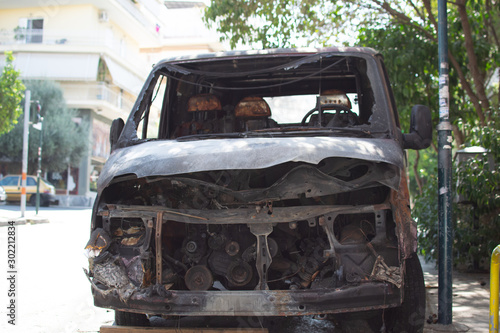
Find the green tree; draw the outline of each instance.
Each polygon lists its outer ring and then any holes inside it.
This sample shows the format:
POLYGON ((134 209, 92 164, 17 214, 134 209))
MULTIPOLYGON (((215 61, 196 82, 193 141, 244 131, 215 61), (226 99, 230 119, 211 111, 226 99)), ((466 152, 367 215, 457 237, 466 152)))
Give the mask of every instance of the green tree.
MULTIPOLYGON (((454 203, 453 211, 454 237, 454 257, 456 263, 467 264, 467 268, 476 269, 481 260, 488 257, 494 248, 498 245, 500 237, 500 230, 498 226, 500 222, 500 174, 497 167, 500 163, 500 131, 494 122, 486 127, 473 126, 460 121, 458 125, 466 132, 471 146, 482 145, 489 152, 473 156, 469 159, 458 164, 452 184, 455 188, 453 192, 462 195, 461 204, 454 203)), ((438 231, 437 215, 438 211, 437 174, 437 167, 426 178, 427 183, 423 187, 422 194, 417 194, 413 213, 418 220, 420 232, 419 236, 420 252, 428 259, 437 259, 438 231)))
POLYGON ((5 65, 3 68, 0 78, 0 135, 11 130, 17 122, 19 116, 22 112, 21 106, 20 104, 23 97, 25 88, 22 82, 19 78, 19 72, 14 69, 13 62, 14 58, 11 52, 5 52, 5 65))
MULTIPOLYGON (((496 120, 498 113, 498 85, 491 82, 485 87, 490 105, 489 115, 491 120, 486 127, 478 114, 474 112, 474 103, 464 91, 460 81, 460 71, 450 71, 450 93, 451 97, 450 114, 453 123, 457 149, 469 146, 482 146, 490 151, 489 159, 477 156, 456 166, 454 184, 461 184, 453 190, 466 198, 467 204, 454 205, 455 263, 466 264, 470 268, 478 268, 478 263, 489 255, 498 242, 500 235, 497 226, 499 221, 500 205, 500 181, 496 166, 500 165, 498 144, 500 133, 496 120)), ((359 39, 360 45, 373 47, 383 52, 390 74, 401 115, 405 118, 409 113, 408 106, 419 103, 430 105, 436 110, 438 104, 436 92, 438 88, 437 45, 433 40, 428 40, 411 25, 395 24, 381 29, 360 29, 359 39)), ((437 180, 436 176, 437 152, 435 145, 426 151, 409 151, 410 171, 413 175, 410 187, 415 198, 413 214, 418 221, 420 232, 419 237, 420 249, 427 259, 436 259, 438 246, 437 227, 437 180)), ((452 51, 461 62, 467 63, 466 43, 458 15, 459 11, 450 11, 449 16, 451 24, 449 30, 452 51)), ((477 41, 477 51, 481 59, 491 59, 486 63, 478 62, 482 71, 490 78, 498 64, 495 52, 498 48, 493 38, 489 44, 482 41, 477 41)), ((475 34, 487 36, 487 25, 478 24, 473 20, 470 25, 476 28, 475 34)), ((465 65, 461 71, 472 78, 465 65)), ((435 111, 435 124, 439 120, 435 111)), ((477 16, 472 12, 471 17, 477 16)))
MULTIPOLYGON (((67 169, 68 163, 75 165, 79 164, 83 156, 87 153, 89 141, 88 136, 88 128, 82 120, 78 124, 74 121, 79 119, 76 111, 66 107, 61 88, 55 82, 49 81, 38 80, 34 81, 25 81, 26 86, 31 92, 31 101, 39 101, 41 108, 41 114, 43 121, 42 170, 57 172, 67 169)), ((19 121, 12 131, 0 137, 0 150, 20 165, 22 158, 23 121, 19 121)), ((28 162, 28 173, 35 173, 38 163, 38 149, 40 138, 40 131, 30 126, 28 162)), ((36 112, 33 108, 32 113, 36 112)))

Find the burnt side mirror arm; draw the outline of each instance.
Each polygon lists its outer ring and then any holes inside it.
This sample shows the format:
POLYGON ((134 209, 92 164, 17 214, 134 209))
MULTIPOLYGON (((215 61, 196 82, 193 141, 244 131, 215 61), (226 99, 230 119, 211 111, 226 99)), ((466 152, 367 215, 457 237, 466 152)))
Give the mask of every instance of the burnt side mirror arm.
POLYGON ((432 122, 431 113, 430 109, 426 106, 422 105, 414 105, 411 111, 410 128, 410 132, 406 134, 403 134, 403 149, 413 149, 417 150, 424 149, 429 147, 432 141, 432 122))
POLYGON ((110 139, 111 151, 113 151, 118 140, 122 132, 124 127, 124 123, 123 119, 119 118, 118 118, 114 120, 113 120, 111 125, 110 132, 110 139))

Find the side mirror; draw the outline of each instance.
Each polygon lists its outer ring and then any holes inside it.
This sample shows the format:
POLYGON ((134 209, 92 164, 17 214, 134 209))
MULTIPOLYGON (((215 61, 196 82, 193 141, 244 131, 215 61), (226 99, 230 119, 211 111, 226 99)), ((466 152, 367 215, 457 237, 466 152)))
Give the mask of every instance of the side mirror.
POLYGON ((110 139, 111 151, 113 151, 116 144, 117 143, 120 136, 124 127, 124 121, 120 118, 116 118, 118 119, 113 120, 111 125, 110 132, 110 139))
POLYGON ((403 149, 413 149, 417 150, 424 149, 430 146, 432 139, 432 124, 431 113, 430 109, 426 106, 422 105, 414 105, 411 110, 410 129, 410 133, 403 135, 403 149))

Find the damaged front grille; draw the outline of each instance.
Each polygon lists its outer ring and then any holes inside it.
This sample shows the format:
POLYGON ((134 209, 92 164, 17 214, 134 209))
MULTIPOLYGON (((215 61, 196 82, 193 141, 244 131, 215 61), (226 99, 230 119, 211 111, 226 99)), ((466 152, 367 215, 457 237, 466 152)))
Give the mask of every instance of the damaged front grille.
POLYGON ((115 290, 122 302, 127 302, 131 298, 171 297, 178 292, 205 292, 215 294, 238 291, 282 291, 341 290, 355 286, 360 287, 380 280, 382 288, 401 288, 397 227, 392 215, 390 197, 391 189, 399 180, 398 170, 387 165, 353 160, 339 160, 332 159, 315 166, 304 164, 290 163, 261 170, 239 170, 204 172, 168 177, 145 178, 116 181, 103 192, 94 224, 99 233, 94 232, 87 246, 91 261, 89 276, 97 293, 108 294, 115 290), (98 247, 99 239, 107 239, 107 247, 98 247))

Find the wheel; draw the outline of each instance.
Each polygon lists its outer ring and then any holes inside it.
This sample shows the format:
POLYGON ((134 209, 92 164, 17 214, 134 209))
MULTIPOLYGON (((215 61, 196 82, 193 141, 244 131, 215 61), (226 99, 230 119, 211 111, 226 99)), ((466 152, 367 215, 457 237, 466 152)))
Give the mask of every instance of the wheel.
POLYGON ((150 324, 149 320, 145 314, 141 314, 121 311, 115 310, 115 325, 122 326, 140 326, 144 327, 146 326, 150 326, 150 324))
POLYGON ((404 279, 404 298, 401 306, 393 309, 386 310, 387 319, 389 331, 394 333, 399 332, 414 333, 423 332, 425 320, 425 313, 426 301, 424 280, 423 273, 417 254, 413 253, 406 261, 406 273, 404 279))
POLYGON ((48 198, 42 200, 42 198, 40 198, 40 206, 45 207, 49 207, 50 205, 50 199, 48 198))
MULTIPOLYGON (((50 205, 50 199, 46 198, 44 199, 40 194, 40 198, 39 205, 41 207, 49 207, 50 205)), ((29 200, 29 204, 32 206, 36 206, 36 194, 32 194, 29 200)))

